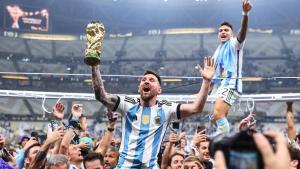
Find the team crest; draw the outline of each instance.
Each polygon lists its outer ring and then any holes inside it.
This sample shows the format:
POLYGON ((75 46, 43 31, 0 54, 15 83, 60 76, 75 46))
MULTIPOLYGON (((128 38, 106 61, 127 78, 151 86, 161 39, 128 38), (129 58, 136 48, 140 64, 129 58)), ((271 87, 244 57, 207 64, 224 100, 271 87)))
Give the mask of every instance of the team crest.
POLYGON ((156 116, 154 120, 155 124, 157 125, 161 125, 161 121, 160 116, 156 116))
POLYGON ((144 125, 149 124, 150 120, 150 116, 148 115, 143 115, 142 118, 142 122, 144 125))

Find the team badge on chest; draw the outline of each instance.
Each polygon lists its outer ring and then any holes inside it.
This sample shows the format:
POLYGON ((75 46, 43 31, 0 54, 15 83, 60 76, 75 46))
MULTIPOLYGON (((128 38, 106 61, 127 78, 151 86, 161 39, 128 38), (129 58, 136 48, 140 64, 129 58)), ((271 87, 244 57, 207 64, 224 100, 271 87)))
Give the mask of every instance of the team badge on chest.
POLYGON ((148 115, 142 115, 142 122, 145 126, 146 125, 150 123, 150 116, 148 115))
POLYGON ((157 125, 161 125, 161 120, 160 116, 156 116, 154 120, 154 123, 157 125))

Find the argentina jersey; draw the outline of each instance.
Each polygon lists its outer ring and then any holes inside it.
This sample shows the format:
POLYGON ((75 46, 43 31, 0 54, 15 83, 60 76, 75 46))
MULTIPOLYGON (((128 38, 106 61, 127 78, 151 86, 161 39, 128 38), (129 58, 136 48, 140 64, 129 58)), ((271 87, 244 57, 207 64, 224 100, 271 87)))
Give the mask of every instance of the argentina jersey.
POLYGON ((235 62, 234 64, 235 70, 234 74, 229 71, 225 70, 223 66, 227 59, 225 56, 221 55, 220 54, 221 49, 224 44, 220 44, 216 50, 213 56, 213 57, 217 65, 217 60, 221 60, 220 66, 214 65, 221 70, 216 70, 216 72, 218 71, 221 73, 217 77, 215 73, 214 79, 213 81, 215 85, 220 86, 227 88, 231 88, 236 90, 240 93, 242 93, 242 70, 243 56, 243 52, 244 42, 240 43, 235 36, 235 38, 231 37, 229 41, 230 41, 230 47, 232 48, 234 56, 235 56, 235 62), (221 80, 216 79, 219 78, 225 78, 221 80), (221 59, 217 58, 219 57, 224 57, 221 59))
POLYGON ((178 120, 180 117, 179 111, 180 107, 180 104, 163 101, 157 101, 156 105, 149 107, 142 107, 139 102, 139 99, 125 96, 126 97, 118 97, 118 101, 116 105, 115 109, 122 114, 122 140, 119 152, 120 154, 118 164, 116 168, 121 169, 125 169, 129 168, 136 169, 144 168, 151 169, 159 169, 159 166, 157 164, 157 156, 160 149, 160 146, 165 133, 169 123, 174 120, 178 120))

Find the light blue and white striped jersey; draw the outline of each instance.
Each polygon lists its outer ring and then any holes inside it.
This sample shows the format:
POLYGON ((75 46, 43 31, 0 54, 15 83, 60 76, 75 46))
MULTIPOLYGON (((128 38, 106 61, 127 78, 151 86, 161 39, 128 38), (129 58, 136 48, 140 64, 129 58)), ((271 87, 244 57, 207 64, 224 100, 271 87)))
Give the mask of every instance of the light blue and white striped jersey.
MULTIPOLYGON (((227 88, 231 88, 236 90, 240 93, 242 93, 242 80, 236 78, 241 78, 242 76, 242 70, 243 56, 243 52, 244 42, 240 43, 237 39, 236 37, 232 38, 231 37, 229 41, 230 41, 230 46, 232 47, 234 56, 235 56, 235 64, 234 62, 235 67, 235 71, 236 72, 232 73, 224 69, 224 67, 220 66, 218 67, 222 70, 215 70, 217 71, 221 71, 221 73, 219 77, 214 76, 214 78, 226 78, 221 81, 219 80, 214 80, 215 85, 219 85, 223 86, 227 88)), ((217 61, 218 57, 222 56, 220 54, 219 56, 220 50, 224 44, 220 44, 216 50, 213 56, 214 60, 217 61)))
POLYGON ((149 107, 142 107, 140 104, 139 99, 125 96, 126 97, 118 97, 118 101, 115 109, 122 114, 122 140, 119 152, 120 154, 118 164, 116 168, 121 169, 125 169, 129 168, 136 169, 144 168, 151 169, 159 169, 159 166, 157 164, 157 156, 159 152, 161 143, 169 123, 180 118, 179 110, 180 108, 180 104, 163 101, 157 101, 156 105, 149 107))

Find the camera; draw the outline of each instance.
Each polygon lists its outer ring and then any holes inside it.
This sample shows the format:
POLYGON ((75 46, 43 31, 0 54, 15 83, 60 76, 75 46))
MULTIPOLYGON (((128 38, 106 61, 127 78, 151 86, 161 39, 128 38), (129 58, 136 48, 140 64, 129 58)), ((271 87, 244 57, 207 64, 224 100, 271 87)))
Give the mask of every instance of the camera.
MULTIPOLYGON (((210 156, 211 154, 212 158, 217 150, 221 150, 224 154, 227 166, 228 169, 241 169, 239 168, 248 169, 259 169, 264 168, 262 157, 262 156, 256 145, 252 136, 253 131, 251 130, 242 130, 244 131, 234 133, 226 134, 221 134, 214 137, 210 143, 209 148, 210 156)), ((267 138, 273 147, 274 152, 275 150, 275 144, 274 140, 269 137, 267 137, 267 138)))

